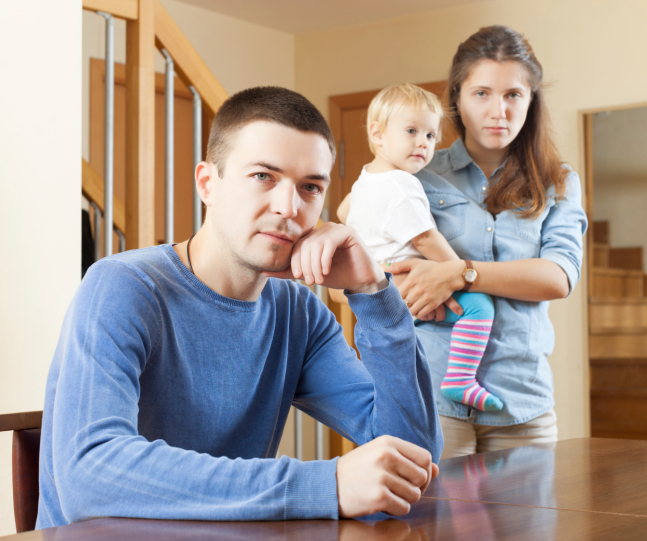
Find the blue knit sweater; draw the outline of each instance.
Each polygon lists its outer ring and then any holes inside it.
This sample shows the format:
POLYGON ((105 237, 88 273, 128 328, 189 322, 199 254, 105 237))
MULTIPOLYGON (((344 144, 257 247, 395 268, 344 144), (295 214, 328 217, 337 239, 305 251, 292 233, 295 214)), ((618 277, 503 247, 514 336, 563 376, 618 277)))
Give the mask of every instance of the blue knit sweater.
POLYGON ((355 336, 363 363, 346 343, 334 316, 307 288, 285 280, 269 279, 257 301, 245 302, 223 297, 202 284, 182 263, 170 245, 128 252, 101 260, 90 268, 68 310, 47 380, 40 458, 40 496, 37 529, 103 516, 217 520, 265 520, 337 518, 336 460, 303 462, 285 457, 274 458, 292 404, 360 445, 386 433, 428 448, 437 462, 443 442, 433 397, 429 370, 414 333, 413 321, 393 284, 379 293, 350 295, 350 304, 358 319, 355 336))

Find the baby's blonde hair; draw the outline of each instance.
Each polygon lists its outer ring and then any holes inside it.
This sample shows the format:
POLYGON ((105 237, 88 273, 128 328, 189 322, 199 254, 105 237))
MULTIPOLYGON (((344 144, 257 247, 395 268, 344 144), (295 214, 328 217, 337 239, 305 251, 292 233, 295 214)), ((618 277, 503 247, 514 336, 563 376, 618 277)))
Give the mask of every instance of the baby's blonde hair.
MULTIPOLYGON (((367 130, 369 137, 369 145, 371 152, 375 155, 375 149, 370 138, 370 127, 373 122, 377 121, 380 131, 384 130, 391 115, 405 108, 410 108, 416 110, 426 110, 439 115, 441 122, 443 115, 443 108, 437 96, 415 85, 406 83, 392 85, 383 89, 374 97, 369 106, 367 116, 367 130)), ((441 136, 441 129, 440 124, 436 136, 436 143, 440 142, 441 136)))

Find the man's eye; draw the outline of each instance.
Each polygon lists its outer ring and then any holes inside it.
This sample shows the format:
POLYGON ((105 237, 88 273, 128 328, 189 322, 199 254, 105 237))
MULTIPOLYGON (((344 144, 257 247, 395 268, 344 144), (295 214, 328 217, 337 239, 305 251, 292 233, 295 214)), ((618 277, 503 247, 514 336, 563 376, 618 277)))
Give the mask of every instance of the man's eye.
POLYGON ((321 192, 321 188, 318 185, 314 184, 307 184, 302 187, 307 191, 313 193, 317 193, 321 192))
POLYGON ((266 173, 257 173, 253 176, 256 178, 261 181, 264 181, 269 180, 272 178, 266 173))

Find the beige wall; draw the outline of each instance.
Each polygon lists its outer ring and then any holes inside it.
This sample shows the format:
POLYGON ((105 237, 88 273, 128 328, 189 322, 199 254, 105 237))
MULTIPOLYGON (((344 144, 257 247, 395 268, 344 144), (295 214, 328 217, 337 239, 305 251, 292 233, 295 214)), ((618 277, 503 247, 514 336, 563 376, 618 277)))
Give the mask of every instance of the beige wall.
POLYGON ((597 114, 593 118, 594 220, 608 220, 610 224, 610 244, 614 247, 643 246, 643 268, 647 270, 647 215, 644 210, 647 206, 647 155, 645 151, 647 138, 647 106, 597 114))
MULTIPOLYGON (((80 0, 33 0, 29 2, 0 2, 0 50, 11 53, 2 55, 3 83, 0 87, 0 237, 3 250, 0 260, 0 413, 42 409, 46 376, 65 311, 80 280, 81 263, 80 238, 81 170, 79 160, 81 116, 81 4, 80 0)), ((0 434, 0 535, 15 532, 11 491, 10 433, 0 434)))
MULTIPOLYGON (((329 95, 373 89, 400 81, 423 82, 445 79, 454 53, 459 43, 480 27, 492 24, 508 24, 528 37, 544 67, 546 80, 553 83, 548 91, 548 100, 560 149, 564 157, 579 172, 584 167, 577 113, 582 109, 645 101, 647 94, 647 35, 643 26, 647 17, 647 2, 627 0, 608 1, 594 0, 494 0, 490 2, 462 6, 399 19, 340 29, 299 35, 296 40, 296 90, 303 93, 325 112, 329 95)), ((585 284, 581 283, 569 299, 552 303, 550 314, 557 331, 556 349, 550 360, 554 371, 560 435, 563 439, 588 435, 588 407, 585 284)))

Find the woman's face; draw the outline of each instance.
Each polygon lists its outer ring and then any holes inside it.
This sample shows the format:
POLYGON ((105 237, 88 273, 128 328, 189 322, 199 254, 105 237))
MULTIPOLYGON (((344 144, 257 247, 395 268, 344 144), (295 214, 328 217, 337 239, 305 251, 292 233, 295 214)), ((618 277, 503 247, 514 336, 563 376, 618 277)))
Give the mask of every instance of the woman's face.
POLYGON ((472 69, 469 75, 461 86, 457 107, 466 131, 466 147, 485 151, 500 151, 508 147, 519 133, 525 122, 532 95, 526 68, 517 61, 498 62, 490 60, 480 60, 472 69))

